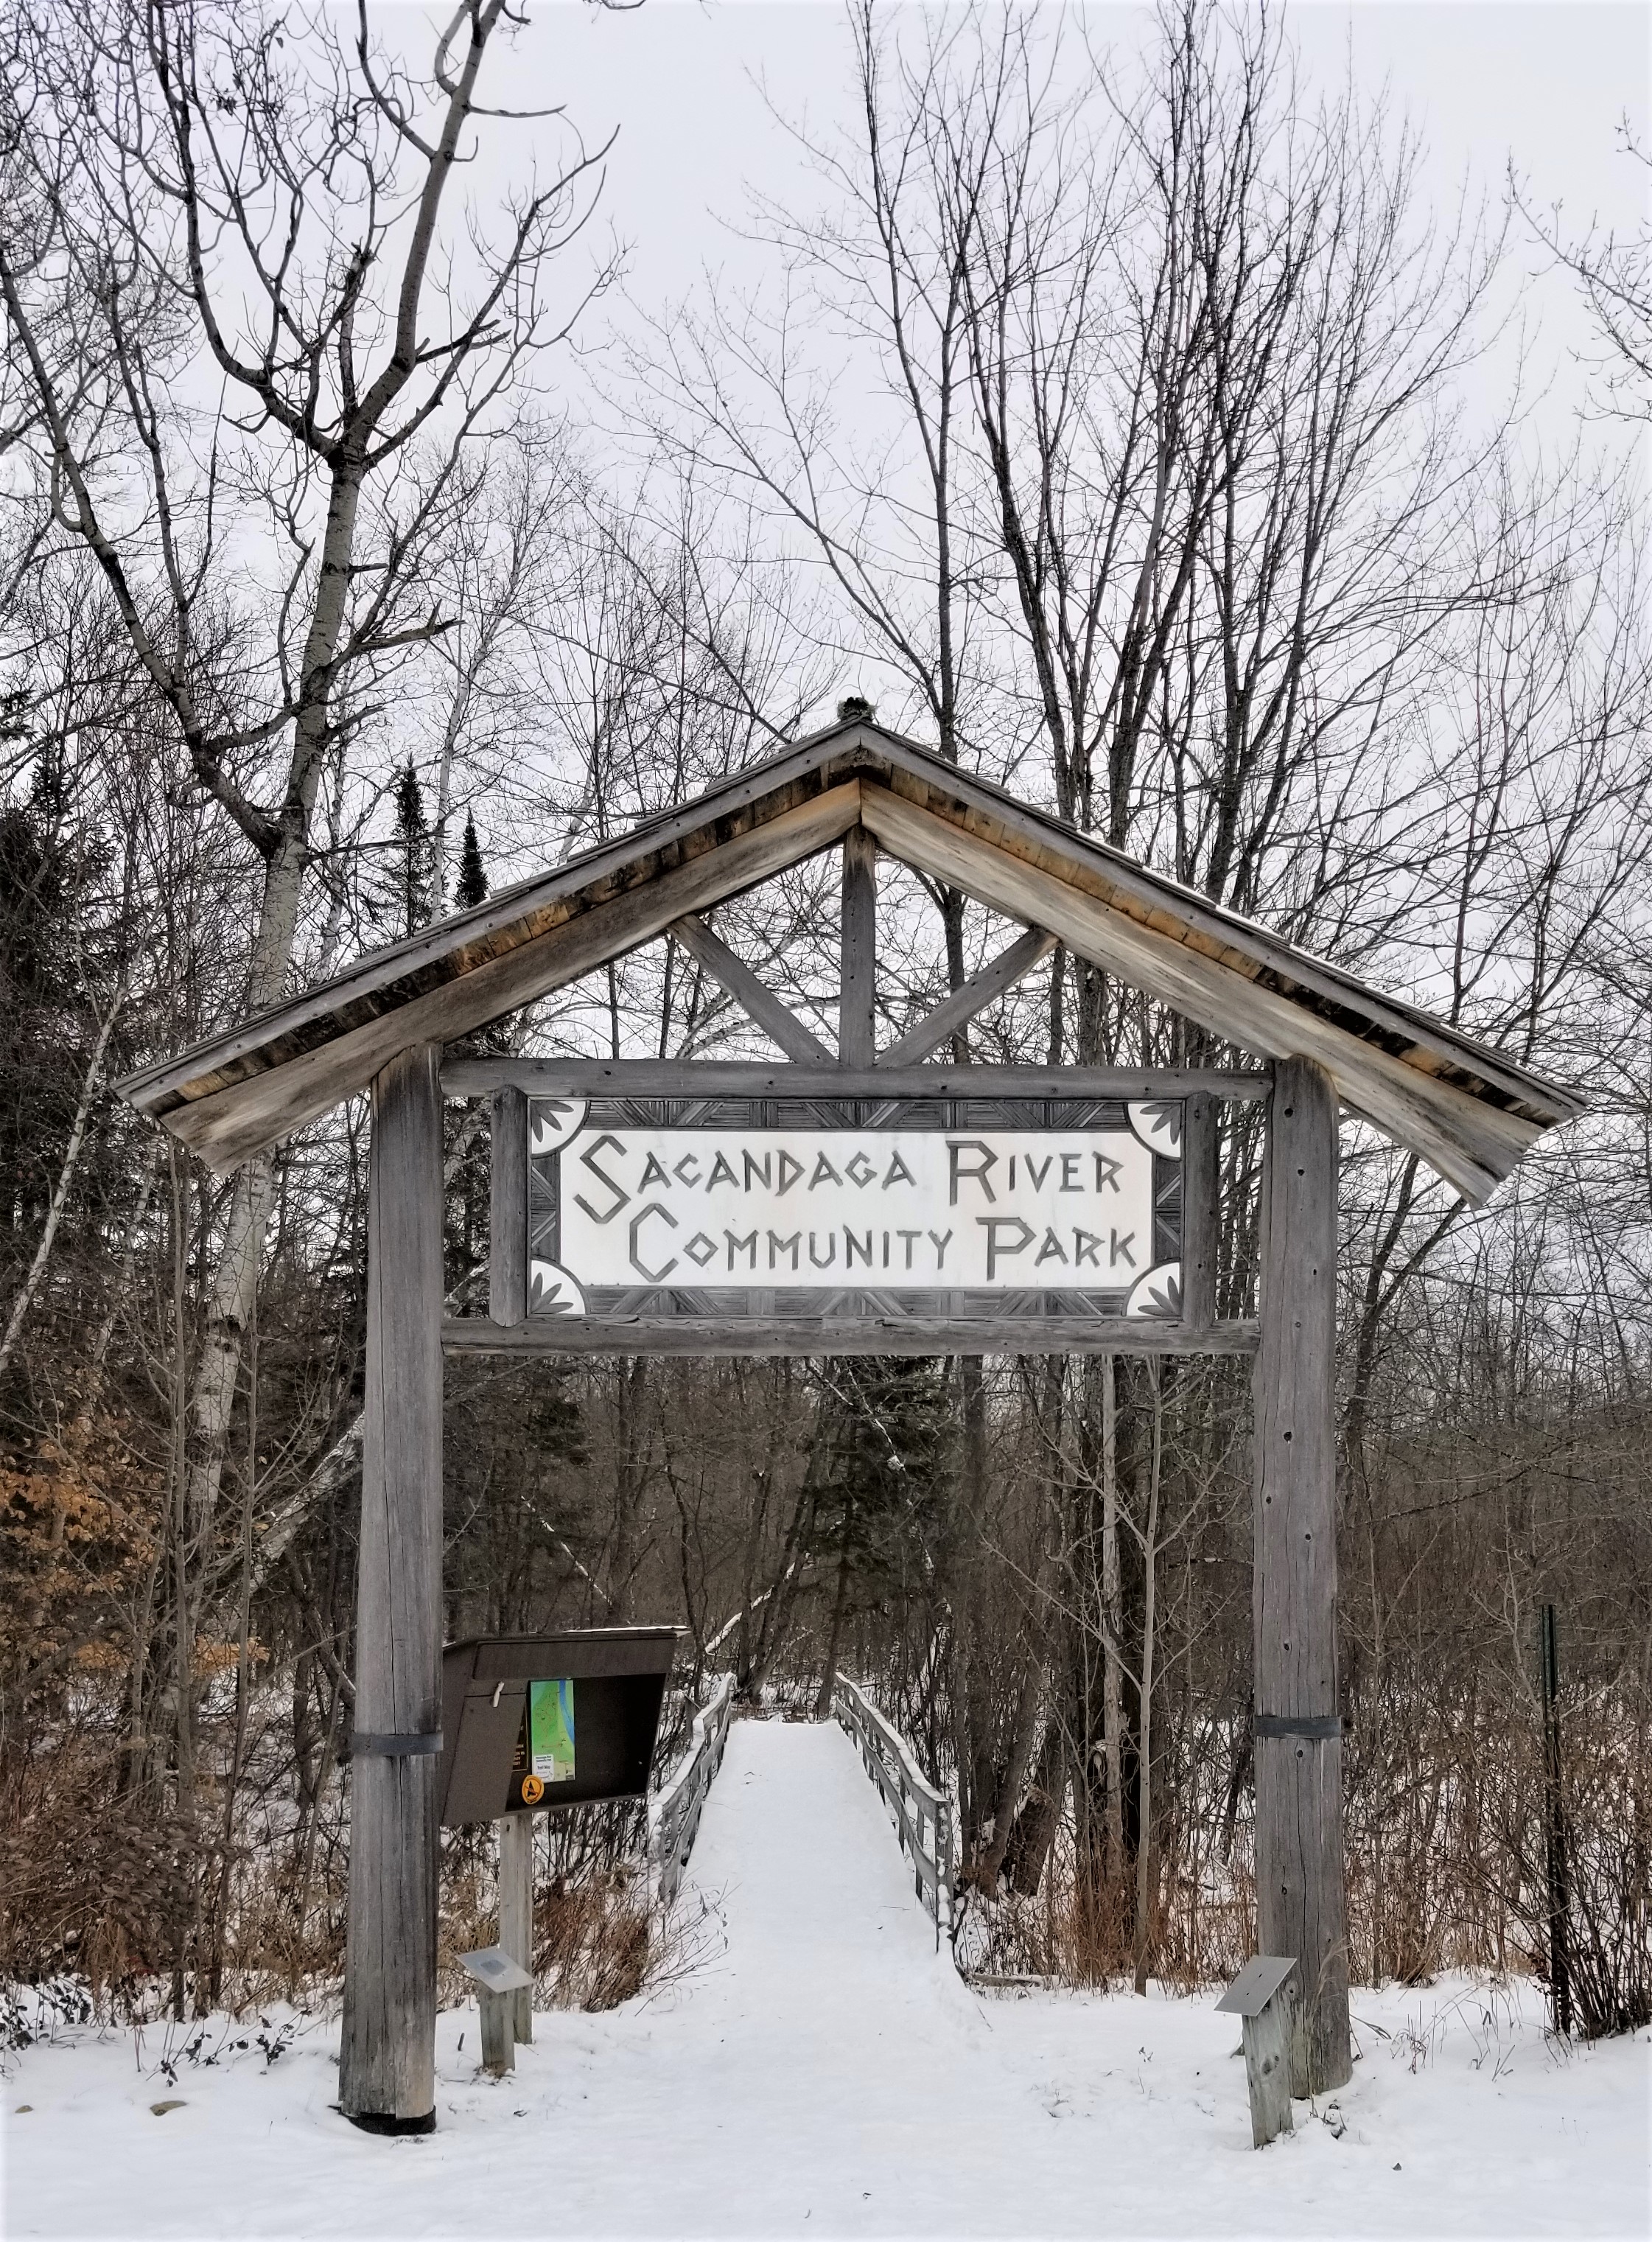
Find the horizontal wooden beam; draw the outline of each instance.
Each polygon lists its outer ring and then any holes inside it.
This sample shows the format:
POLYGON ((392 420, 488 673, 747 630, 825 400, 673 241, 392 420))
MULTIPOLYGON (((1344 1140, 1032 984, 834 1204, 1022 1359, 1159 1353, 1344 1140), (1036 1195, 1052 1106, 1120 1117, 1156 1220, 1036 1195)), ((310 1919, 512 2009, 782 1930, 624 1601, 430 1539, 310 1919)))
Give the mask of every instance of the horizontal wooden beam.
POLYGON ((1034 927, 1023 934, 967 982, 948 996, 880 1057, 879 1066, 893 1068, 918 1064, 942 1047, 980 1010, 1024 977, 1059 945, 1057 937, 1034 927))
POLYGON ((441 1075, 445 1092, 454 1097, 482 1096, 507 1086, 540 1096, 602 1095, 649 1098, 836 1098, 882 1101, 899 1097, 929 1098, 1114 1098, 1130 1101, 1175 1100, 1201 1091, 1220 1100, 1265 1100, 1272 1086, 1270 1071, 931 1064, 866 1069, 706 1060, 619 1060, 575 1057, 530 1058, 503 1056, 447 1060, 441 1075))
POLYGON ((697 916, 690 915, 672 923, 668 930, 686 950, 738 1003, 749 1017, 792 1061, 807 1064, 833 1065, 833 1055, 805 1024, 697 916))
POLYGON ((763 1318, 725 1319, 679 1318, 607 1320, 571 1318, 535 1319, 508 1328, 478 1317, 450 1320, 443 1326, 443 1347, 451 1353, 777 1357, 995 1355, 1087 1353, 1195 1355, 1248 1355, 1255 1352, 1257 1327, 1254 1321, 1224 1321, 1199 1332, 1170 1321, 1099 1317, 973 1319, 944 1320, 893 1319, 790 1322, 763 1318))

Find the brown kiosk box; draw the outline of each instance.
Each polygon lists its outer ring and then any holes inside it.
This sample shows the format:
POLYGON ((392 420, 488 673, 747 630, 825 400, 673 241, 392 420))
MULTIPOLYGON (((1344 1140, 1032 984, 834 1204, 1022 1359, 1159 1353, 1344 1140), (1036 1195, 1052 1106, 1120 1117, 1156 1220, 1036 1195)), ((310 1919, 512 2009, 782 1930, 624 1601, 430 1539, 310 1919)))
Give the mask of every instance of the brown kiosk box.
POLYGON ((645 1796, 664 1693, 680 1628, 668 1626, 608 1628, 546 1635, 471 1638, 446 1648, 443 1659, 443 1749, 439 1756, 438 1786, 442 1826, 492 1821, 524 1809, 525 1735, 530 1682, 569 1680, 573 1683, 574 1769, 571 1777, 548 1784, 533 1809, 645 1796))

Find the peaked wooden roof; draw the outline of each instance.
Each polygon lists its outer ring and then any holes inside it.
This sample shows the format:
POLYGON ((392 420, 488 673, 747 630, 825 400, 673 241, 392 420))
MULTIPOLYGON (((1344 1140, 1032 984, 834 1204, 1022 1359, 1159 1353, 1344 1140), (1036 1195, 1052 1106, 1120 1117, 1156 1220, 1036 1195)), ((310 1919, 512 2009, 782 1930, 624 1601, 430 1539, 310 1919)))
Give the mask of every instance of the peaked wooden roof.
POLYGON ((1069 947, 1230 1042, 1271 1057, 1308 1055, 1327 1066, 1346 1105, 1422 1157, 1473 1201, 1483 1200, 1542 1131, 1584 1110, 1576 1092, 1501 1057, 1495 1051, 987 783, 962 773, 927 749, 867 722, 834 725, 605 845, 362 958, 331 980, 121 1083, 120 1093, 224 1171, 365 1086, 391 1056, 412 1042, 458 1037, 659 936, 673 921, 758 884, 864 824, 887 854, 1061 940, 1069 947))

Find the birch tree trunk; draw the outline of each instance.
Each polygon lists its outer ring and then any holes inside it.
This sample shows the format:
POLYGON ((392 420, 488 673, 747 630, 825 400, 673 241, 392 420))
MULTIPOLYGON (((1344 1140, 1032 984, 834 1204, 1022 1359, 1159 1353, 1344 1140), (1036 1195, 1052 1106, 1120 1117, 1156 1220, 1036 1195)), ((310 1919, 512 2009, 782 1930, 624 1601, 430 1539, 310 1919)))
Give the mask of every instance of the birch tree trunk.
MULTIPOLYGON (((533 284, 542 263, 583 221, 576 185, 598 157, 577 144, 559 178, 518 198, 496 245, 483 241, 472 300, 431 319, 429 279, 442 268, 444 199, 473 118, 479 71, 507 0, 473 0, 440 37, 424 79, 393 71, 363 30, 335 35, 323 15, 300 69, 258 10, 112 9, 70 29, 47 10, 20 27, 17 60, 50 95, 12 149, 20 195, 37 204, 35 232, 0 240, 0 299, 48 460, 52 512, 91 556, 145 684, 175 720, 191 782, 220 806, 263 866, 247 967, 246 1000, 256 1012, 288 993, 301 932, 318 789, 365 687, 406 648, 448 630, 430 604, 450 480, 540 330, 533 284), (204 365, 218 377, 224 399, 209 442, 172 446, 157 407, 204 365), (292 574, 272 609, 244 608, 247 541, 272 537, 295 552, 292 574), (104 516, 100 462, 125 443, 140 485, 142 531, 104 516), (365 544, 364 493, 398 475, 398 515, 365 544), (197 617, 221 611, 245 624, 208 646, 197 617), (78 286, 75 352, 62 349, 64 285, 78 286), (262 255, 273 225, 285 246, 274 265, 262 255), (234 83, 237 102, 221 109, 211 88, 234 83), (204 446, 212 473, 189 480, 204 446)), ((212 1245, 182 1418, 185 1442, 176 1512, 184 1641, 205 1595, 227 1447, 273 1197, 268 1158, 239 1172, 212 1245)))
POLYGON ((84 1140, 90 1111, 100 1082, 109 1039, 124 999, 118 991, 100 1029, 87 1071, 63 1163, 37 1246, 11 1310, 0 1346, 0 1373, 3 1370, 11 1355, 24 1319, 44 1276, 84 1140))

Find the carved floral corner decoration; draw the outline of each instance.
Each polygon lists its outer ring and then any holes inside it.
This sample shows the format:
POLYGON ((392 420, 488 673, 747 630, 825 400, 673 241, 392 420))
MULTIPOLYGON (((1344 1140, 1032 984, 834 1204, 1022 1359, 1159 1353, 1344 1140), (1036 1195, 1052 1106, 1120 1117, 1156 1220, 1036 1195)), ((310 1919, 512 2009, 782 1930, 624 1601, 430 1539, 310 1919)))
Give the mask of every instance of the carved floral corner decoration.
POLYGON ((1181 1270, 1180 1261, 1169 1261, 1159 1264, 1143 1272, 1132 1287, 1126 1302, 1124 1313, 1127 1319, 1180 1321, 1182 1312, 1181 1270))
POLYGON ((579 1132, 586 1118, 588 1101, 582 1098, 571 1099, 537 1096, 529 1100, 530 1156, 539 1158, 558 1151, 579 1132))
POLYGON ((529 1308, 532 1314, 558 1316, 585 1316, 588 1312, 583 1290, 576 1279, 558 1265, 536 1257, 530 1262, 529 1308))
POLYGON ((1180 1099, 1128 1102, 1126 1108, 1132 1131, 1143 1144, 1158 1155, 1174 1159, 1180 1158, 1184 1103, 1180 1099))

